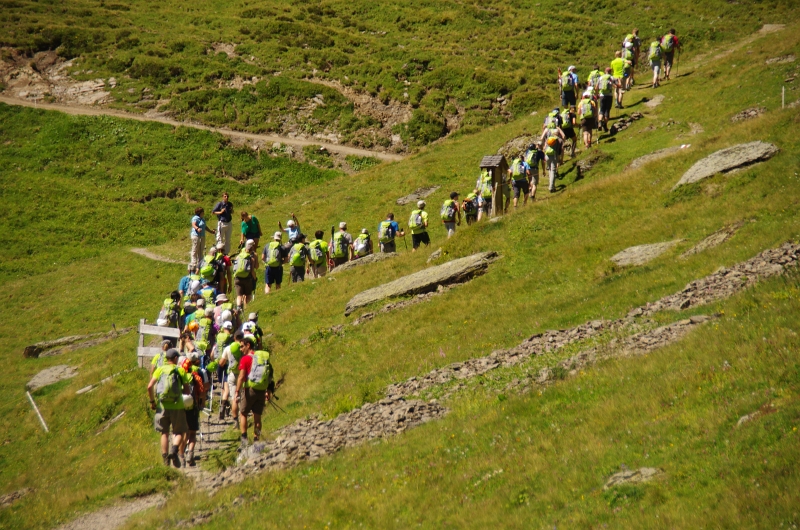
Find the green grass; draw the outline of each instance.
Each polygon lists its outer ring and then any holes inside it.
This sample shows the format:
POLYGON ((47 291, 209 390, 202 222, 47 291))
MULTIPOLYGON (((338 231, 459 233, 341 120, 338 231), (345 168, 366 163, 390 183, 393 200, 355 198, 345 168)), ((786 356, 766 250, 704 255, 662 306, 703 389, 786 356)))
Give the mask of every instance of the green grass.
MULTIPOLYGON (((210 499, 161 469, 144 397, 145 372, 131 372, 94 392, 76 397, 74 391, 134 364, 134 336, 58 358, 21 359, 22 347, 38 340, 135 324, 139 317, 154 317, 163 294, 174 289, 183 267, 153 262, 112 247, 45 272, 5 281, 0 343, 10 374, 1 382, 0 429, 8 441, 0 446, 0 479, 6 491, 32 486, 36 492, 0 513, 0 526, 48 527, 121 497, 149 491, 174 491, 168 510, 139 519, 141 526, 158 526, 244 495, 246 506, 211 520, 211 527, 250 524, 322 527, 479 526, 500 521, 511 527, 547 526, 686 527, 711 526, 774 527, 796 523, 797 395, 797 278, 776 279, 707 310, 724 310, 726 316, 675 345, 642 358, 610 361, 537 395, 496 394, 505 381, 523 372, 499 371, 450 398, 451 416, 391 440, 347 451, 310 465, 249 480, 210 499), (44 436, 24 397, 22 385, 41 368, 65 362, 79 366, 80 376, 37 399, 54 433, 44 436), (664 468, 665 476, 654 484, 603 494, 601 484, 624 463, 631 468, 646 465, 664 468), (778 411, 741 430, 732 429, 737 419, 770 401, 777 403, 778 411), (101 436, 93 435, 103 421, 125 408, 126 417, 101 436)), ((277 373, 288 372, 280 403, 290 414, 266 416, 267 431, 318 411, 330 416, 378 398, 386 385, 446 364, 515 345, 534 332, 624 315, 630 308, 681 289, 687 282, 798 236, 797 202, 800 192, 796 110, 780 111, 780 87, 796 65, 765 66, 764 59, 800 51, 795 24, 721 60, 692 66, 691 74, 664 86, 665 103, 651 111, 636 103, 651 90, 629 92, 627 101, 647 116, 599 148, 609 156, 577 182, 570 161, 561 194, 510 214, 497 223, 462 227, 450 241, 434 222, 432 240, 452 257, 493 249, 503 254, 485 275, 420 305, 386 314, 334 337, 318 331, 350 320, 343 316, 345 302, 359 291, 426 267, 427 252, 403 253, 399 258, 336 275, 336 279, 292 285, 252 303, 270 340, 277 373), (666 205, 672 186, 694 162, 717 149, 756 139, 774 142, 782 150, 774 159, 737 174, 715 176, 700 185, 697 193, 666 205), (609 268, 608 257, 628 246, 679 238, 688 240, 646 267, 609 268), (741 219, 750 221, 727 243, 681 261, 677 255, 722 226, 741 219), (624 169, 632 159, 662 147, 691 142, 692 148, 634 171, 624 169), (760 103, 769 111, 759 119, 731 126, 729 116, 760 103), (690 122, 703 125, 703 135, 685 137, 690 122)), ((463 192, 473 186, 477 161, 517 134, 538 130, 540 118, 529 118, 437 144, 400 163, 384 164, 351 176, 334 176, 247 205, 266 227, 294 210, 305 230, 326 229, 340 220, 372 229, 390 208, 404 225, 411 208, 397 206, 394 199, 426 184, 443 187, 427 200, 432 212, 453 188, 463 192)), ((188 247, 185 235, 162 235, 150 225, 141 227, 166 254, 181 255, 188 247)), ((165 199, 183 218, 193 207, 165 199)), ((33 191, 15 202, 34 200, 33 191)), ((33 130, 13 139, 23 143, 33 130)))

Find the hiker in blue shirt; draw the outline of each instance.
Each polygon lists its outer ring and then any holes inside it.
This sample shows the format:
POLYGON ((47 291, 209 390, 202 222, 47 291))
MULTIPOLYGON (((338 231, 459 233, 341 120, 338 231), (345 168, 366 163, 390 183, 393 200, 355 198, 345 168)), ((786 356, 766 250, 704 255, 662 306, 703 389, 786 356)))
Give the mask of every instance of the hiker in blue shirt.
POLYGON ((398 224, 394 219, 394 214, 390 212, 385 220, 379 223, 378 228, 378 236, 380 247, 380 251, 383 253, 391 253, 396 252, 396 247, 395 236, 404 236, 398 224))
POLYGON ((189 268, 194 272, 198 272, 199 266, 202 260, 205 249, 206 230, 215 235, 215 231, 207 226, 204 217, 204 210, 201 206, 195 209, 195 214, 191 220, 191 227, 190 231, 191 247, 189 268))
POLYGON ((299 242, 300 228, 299 222, 296 217, 294 213, 291 213, 292 220, 287 221, 287 226, 284 228, 280 221, 278 222, 279 230, 287 232, 289 242, 286 246, 287 249, 291 248, 291 246, 299 242))

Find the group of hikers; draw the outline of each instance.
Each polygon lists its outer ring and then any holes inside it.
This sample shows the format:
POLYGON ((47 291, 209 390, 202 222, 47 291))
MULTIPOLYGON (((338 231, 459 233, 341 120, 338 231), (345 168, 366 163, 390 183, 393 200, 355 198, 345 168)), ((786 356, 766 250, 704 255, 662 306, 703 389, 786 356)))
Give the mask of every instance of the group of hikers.
MULTIPOLYGON (((264 264, 264 293, 280 289, 287 262, 292 283, 322 277, 335 268, 377 252, 390 253, 397 252, 397 238, 402 238, 407 249, 406 234, 390 211, 377 227, 377 247, 368 228, 362 228, 356 237, 349 233, 346 221, 330 229, 330 239, 322 229, 314 231, 313 239, 303 232, 294 212, 284 226, 281 222, 259 254, 263 232, 257 217, 245 211, 240 213, 241 227, 238 248, 231 253, 234 207, 226 192, 211 210, 217 218, 216 230, 207 225, 202 206, 195 210, 190 229, 191 249, 187 273, 162 305, 156 324, 179 329, 179 339, 164 338, 160 353, 152 358, 147 394, 155 414, 154 426, 160 434, 163 463, 178 467, 195 464, 194 453, 200 413, 206 405, 214 377, 223 390, 218 414, 221 421, 229 416, 239 425, 242 447, 248 444, 248 415, 253 414, 254 442, 261 437, 261 414, 274 397, 273 370, 256 313, 250 313, 244 321, 245 308, 254 298, 260 266, 264 264), (216 235, 213 244, 206 250, 206 232, 216 235)), ((637 28, 624 39, 609 67, 602 71, 598 65, 589 73, 585 84, 581 84, 574 65, 558 77, 563 110, 557 107, 545 117, 541 133, 514 158, 505 174, 497 174, 495 168, 482 170, 474 188, 463 198, 454 190, 440 207, 439 216, 449 239, 464 220, 468 225, 495 214, 494 208, 508 209, 512 200, 516 208, 521 194, 525 204, 536 196, 540 173, 549 173, 549 192, 555 192, 555 181, 566 150, 574 157, 577 139, 575 128, 580 126, 584 147, 591 148, 593 129, 607 131, 612 104, 622 109, 623 94, 633 86, 636 68, 643 54, 637 28)), ((681 48, 674 29, 653 39, 646 54, 653 73, 653 88, 670 77, 676 51, 681 48)), ((407 228, 411 233, 412 251, 430 243, 428 213, 425 200, 418 200, 408 219, 407 228)))

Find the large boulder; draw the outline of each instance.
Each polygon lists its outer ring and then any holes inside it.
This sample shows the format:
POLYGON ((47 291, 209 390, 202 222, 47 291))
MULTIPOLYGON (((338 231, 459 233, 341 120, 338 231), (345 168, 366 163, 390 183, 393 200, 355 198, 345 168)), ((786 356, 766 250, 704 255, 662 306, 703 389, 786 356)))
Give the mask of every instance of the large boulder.
POLYGON ((41 371, 36 375, 27 383, 26 387, 30 392, 58 382, 62 380, 71 378, 76 376, 78 372, 76 368, 65 365, 57 365, 41 371))
POLYGON ((378 262, 398 256, 398 253, 374 253, 345 263, 337 266, 329 274, 334 274, 360 266, 372 263, 378 262))
POLYGON ((616 254, 610 258, 617 266, 635 266, 642 265, 656 258, 679 243, 684 240, 679 239, 671 241, 651 244, 640 245, 628 248, 616 254))
POLYGON ((697 162, 687 171, 673 188, 673 190, 684 184, 694 183, 719 173, 724 173, 734 169, 769 159, 780 150, 773 144, 759 141, 749 143, 741 144, 718 151, 697 162))
POLYGON ((347 304, 345 310, 345 315, 349 315, 357 309, 385 299, 403 296, 425 293, 436 290, 438 286, 464 282, 486 271, 490 262, 497 258, 497 252, 483 252, 448 262, 444 264, 422 270, 380 286, 364 291, 354 296, 347 304))
POLYGON ((413 203, 415 206, 417 201, 425 198, 429 196, 438 190, 441 186, 434 186, 430 187, 424 188, 419 188, 410 194, 400 198, 396 200, 396 204, 400 205, 404 205, 413 203))

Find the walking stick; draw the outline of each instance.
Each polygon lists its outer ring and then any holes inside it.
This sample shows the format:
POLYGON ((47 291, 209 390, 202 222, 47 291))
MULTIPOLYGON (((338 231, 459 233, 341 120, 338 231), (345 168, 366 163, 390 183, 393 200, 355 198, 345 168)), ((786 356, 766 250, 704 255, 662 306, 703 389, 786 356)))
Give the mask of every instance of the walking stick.
POLYGON ((403 239, 406 251, 408 251, 407 241, 405 237, 405 232, 402 237, 403 239))

